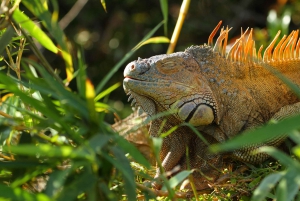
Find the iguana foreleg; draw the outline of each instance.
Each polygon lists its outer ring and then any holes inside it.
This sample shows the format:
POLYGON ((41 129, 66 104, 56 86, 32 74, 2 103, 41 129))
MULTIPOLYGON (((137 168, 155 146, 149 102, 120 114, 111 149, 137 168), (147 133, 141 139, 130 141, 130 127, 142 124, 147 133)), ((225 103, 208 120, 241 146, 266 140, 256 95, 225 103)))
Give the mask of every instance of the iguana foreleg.
MULTIPOLYGON (((177 165, 181 165, 180 161, 185 155, 186 151, 186 147, 190 145, 190 140, 192 136, 190 132, 188 132, 189 129, 185 127, 179 127, 169 135, 163 138, 163 141, 160 153, 160 160, 162 164, 164 171, 171 171, 177 165)), ((170 125, 167 121, 164 125, 161 123, 164 122, 159 119, 153 121, 150 127, 150 135, 152 136, 156 136, 159 132, 163 133, 166 132, 174 126, 170 125), (159 131, 158 132, 157 128, 161 128, 162 124, 164 128, 159 131)), ((157 169, 155 177, 156 178, 160 177, 161 173, 160 168, 157 168, 157 169)), ((160 182, 154 183, 154 187, 158 189, 162 187, 161 186, 160 182)))

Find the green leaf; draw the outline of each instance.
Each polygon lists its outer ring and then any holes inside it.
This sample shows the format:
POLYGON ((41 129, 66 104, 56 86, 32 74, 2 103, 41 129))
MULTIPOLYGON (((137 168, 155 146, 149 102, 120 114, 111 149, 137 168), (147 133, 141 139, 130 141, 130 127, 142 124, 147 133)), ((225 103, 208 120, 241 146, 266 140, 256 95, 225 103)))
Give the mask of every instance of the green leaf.
POLYGON ((22 28, 23 28, 33 37, 42 45, 46 48, 54 53, 57 53, 58 51, 57 47, 55 45, 49 37, 32 21, 30 20, 28 16, 27 16, 22 12, 18 9, 16 9, 12 15, 15 21, 20 24, 22 28))
POLYGON ((101 3, 105 11, 106 13, 107 11, 106 4, 105 0, 100 0, 101 3))
POLYGON ((285 178, 283 178, 279 183, 276 189, 276 200, 288 201, 290 200, 287 200, 287 182, 285 178))
POLYGON ((272 188, 274 188, 274 187, 279 180, 281 179, 284 174, 284 173, 280 172, 282 173, 274 173, 269 175, 263 179, 263 180, 258 187, 254 190, 253 195, 251 199, 251 201, 260 201, 264 200, 264 199, 272 188))
MULTIPOLYGON (((42 23, 51 34, 57 42, 59 45, 61 49, 60 51, 66 65, 67 81, 69 82, 73 77, 73 70, 74 72, 72 57, 69 51, 64 33, 58 24, 57 19, 58 11, 54 9, 54 15, 51 15, 46 6, 42 5, 44 3, 39 0, 22 0, 22 2, 26 7, 31 12, 37 17, 41 20, 42 23)), ((55 9, 59 8, 53 4, 53 8, 55 9)))
POLYGON ((90 189, 94 189, 96 190, 95 186, 97 181, 97 178, 92 172, 89 168, 85 167, 83 169, 83 173, 80 174, 72 183, 67 186, 65 186, 56 198, 57 201, 74 200, 76 200, 77 196, 84 192, 89 190, 90 189))
POLYGON ((15 32, 12 26, 10 24, 6 29, 4 33, 2 35, 0 39, 0 55, 2 55, 2 53, 7 45, 9 44, 13 36, 14 36, 15 32))
POLYGON ((268 154, 281 162, 281 164, 285 165, 287 167, 300 170, 300 163, 294 160, 289 156, 281 151, 273 147, 269 147, 266 146, 259 148, 259 152, 263 152, 268 154))
MULTIPOLYGON (((279 186, 281 185, 280 183, 284 181, 285 182, 284 187, 286 184, 286 190, 285 194, 283 191, 283 195, 285 195, 283 200, 289 201, 294 200, 295 197, 299 191, 300 181, 300 169, 287 168, 287 173, 286 173, 280 182, 278 186, 280 188, 279 186)), ((280 200, 279 198, 278 200, 280 200)))
POLYGON ((20 155, 34 156, 49 157, 67 158, 80 159, 85 159, 90 161, 94 161, 94 156, 90 153, 85 150, 79 148, 75 148, 70 146, 61 146, 57 147, 53 145, 47 144, 40 144, 36 146, 34 145, 29 145, 7 146, 3 146, 3 150, 6 151, 10 151, 13 153, 20 155))
POLYGON ((56 194, 59 194, 61 189, 64 187, 65 181, 71 170, 71 168, 66 168, 68 169, 61 170, 57 170, 50 174, 47 183, 45 191, 45 194, 50 197, 54 197, 58 195, 56 194))
POLYGON ((168 0, 160 0, 160 4, 163 16, 164 22, 164 33, 167 37, 168 32, 167 34, 168 30, 167 32, 168 17, 168 0))
POLYGON ((117 147, 112 147, 111 149, 116 159, 117 160, 114 159, 110 156, 105 153, 103 153, 104 158, 110 162, 115 168, 121 172, 124 180, 124 185, 125 191, 128 197, 128 200, 136 201, 136 185, 134 181, 134 175, 128 160, 125 156, 123 152, 117 147))
POLYGON ((77 53, 78 62, 78 66, 77 68, 79 69, 78 72, 76 79, 77 85, 78 90, 81 97, 84 98, 86 93, 85 90, 86 90, 85 83, 87 78, 86 71, 86 66, 85 61, 83 56, 83 54, 84 56, 82 48, 81 51, 79 49, 77 53))
POLYGON ((133 50, 137 50, 138 49, 144 45, 152 43, 170 43, 170 42, 169 38, 162 36, 158 36, 160 37, 154 37, 150 38, 147 40, 137 44, 133 49, 133 50))
MULTIPOLYGON (((97 86, 96 89, 96 94, 98 94, 102 90, 104 86, 118 70, 132 55, 137 49, 133 50, 133 49, 125 55, 122 59, 122 60, 117 63, 111 70, 102 80, 97 86)), ((149 39, 159 28, 164 22, 163 20, 161 23, 160 23, 147 34, 141 41, 141 43, 149 39)))
POLYGON ((94 100, 94 101, 98 102, 97 101, 109 94, 116 89, 121 85, 121 83, 117 83, 113 85, 97 95, 94 100))
POLYGON ((25 201, 23 200, 30 201, 42 201, 40 200, 47 201, 51 201, 52 199, 45 195, 40 193, 34 194, 28 192, 20 188, 11 188, 2 184, 0 184, 0 199, 3 198, 9 198, 9 200, 18 201, 25 201))
POLYGON ((293 152, 299 159, 300 157, 300 145, 297 146, 293 148, 293 152))
POLYGON ((149 161, 145 159, 145 158, 140 152, 134 145, 130 143, 121 136, 117 136, 116 142, 124 151, 129 153, 132 156, 134 160, 144 166, 149 169, 151 165, 150 165, 149 161))
POLYGON ((282 121, 266 125, 262 127, 252 130, 246 131, 246 132, 239 135, 223 144, 213 145, 209 149, 214 152, 227 151, 242 148, 250 144, 256 144, 265 142, 271 139, 273 139, 284 134, 288 133, 293 130, 299 129, 300 127, 299 120, 300 122, 300 115, 297 115, 292 117, 284 119, 282 121))
MULTIPOLYGON (((184 170, 186 171, 182 171, 174 176, 168 181, 171 188, 174 188, 184 180, 191 174, 192 174, 192 173, 191 169, 190 171, 184 170)), ((162 189, 163 190, 167 190, 166 186, 164 185, 162 189)))

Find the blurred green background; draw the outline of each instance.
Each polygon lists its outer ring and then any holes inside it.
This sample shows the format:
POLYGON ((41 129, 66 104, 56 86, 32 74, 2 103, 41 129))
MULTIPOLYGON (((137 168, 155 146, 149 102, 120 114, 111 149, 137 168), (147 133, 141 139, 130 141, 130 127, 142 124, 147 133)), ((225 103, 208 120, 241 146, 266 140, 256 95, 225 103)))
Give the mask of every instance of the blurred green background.
MULTIPOLYGON (((58 1, 60 25, 65 28, 64 30, 75 55, 77 49, 82 47, 87 65, 87 71, 89 77, 96 86, 115 64, 123 58, 125 54, 129 51, 153 28, 163 19, 159 0, 137 1, 139 0, 106 0, 107 14, 104 10, 99 0, 78 0, 75 4, 75 0, 66 0, 62 1, 58 1), (66 14, 72 9, 80 13, 72 12, 76 17, 73 20, 66 14)), ((245 0, 191 0, 190 7, 175 51, 182 51, 190 45, 196 45, 206 43, 208 36, 219 21, 223 19, 223 26, 234 27, 230 32, 229 38, 234 39, 240 35, 240 27, 244 30, 248 27, 256 28, 254 37, 258 41, 257 45, 265 43, 270 40, 270 36, 266 33, 271 33, 280 29, 284 29, 282 19, 285 16, 290 16, 291 20, 288 24, 288 30, 298 29, 300 22, 300 0, 263 0, 259 1, 245 0), (271 10, 273 10, 277 17, 267 20, 271 10)), ((121 86, 111 94, 107 101, 123 119, 132 111, 127 103, 127 98, 121 86)), ((141 47, 129 60, 136 60, 138 57, 145 58, 155 55, 166 53, 169 44, 152 44, 141 47)), ((167 37, 171 38, 179 12, 182 1, 178 0, 168 1, 169 6, 168 27, 167 37)), ((44 54, 52 66, 56 67, 62 75, 64 73, 64 63, 62 59, 45 50, 44 54)), ((123 80, 123 71, 125 66, 121 68, 109 82, 105 88, 123 80)), ((156 32, 155 36, 161 36, 165 35, 163 26, 156 32)), ((113 113, 106 116, 109 122, 113 123, 113 113)), ((76 86, 74 80, 70 85, 71 88, 76 86)))

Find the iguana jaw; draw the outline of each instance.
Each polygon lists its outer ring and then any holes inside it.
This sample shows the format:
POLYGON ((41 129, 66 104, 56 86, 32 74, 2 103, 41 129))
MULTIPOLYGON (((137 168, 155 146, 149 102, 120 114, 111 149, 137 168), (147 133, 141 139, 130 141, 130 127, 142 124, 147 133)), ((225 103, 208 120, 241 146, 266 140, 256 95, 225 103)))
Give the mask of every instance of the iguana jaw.
POLYGON ((146 115, 152 116, 156 114, 157 112, 156 107, 154 101, 147 97, 136 93, 128 88, 128 83, 131 82, 137 81, 138 83, 138 80, 133 79, 129 77, 125 77, 124 81, 123 82, 123 87, 125 91, 125 93, 129 96, 128 101, 132 101, 131 104, 132 106, 136 108, 140 107, 148 114, 146 115))

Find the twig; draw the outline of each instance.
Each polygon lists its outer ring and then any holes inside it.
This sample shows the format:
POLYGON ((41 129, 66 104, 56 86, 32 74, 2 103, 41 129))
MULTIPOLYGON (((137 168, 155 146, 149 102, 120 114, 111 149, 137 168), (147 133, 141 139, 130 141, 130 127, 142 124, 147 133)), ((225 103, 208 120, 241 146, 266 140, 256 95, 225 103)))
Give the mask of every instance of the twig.
POLYGON ((88 1, 89 0, 77 0, 76 2, 66 15, 59 21, 59 25, 62 30, 64 30, 70 23, 70 22, 74 20, 74 19, 79 13, 88 1))

